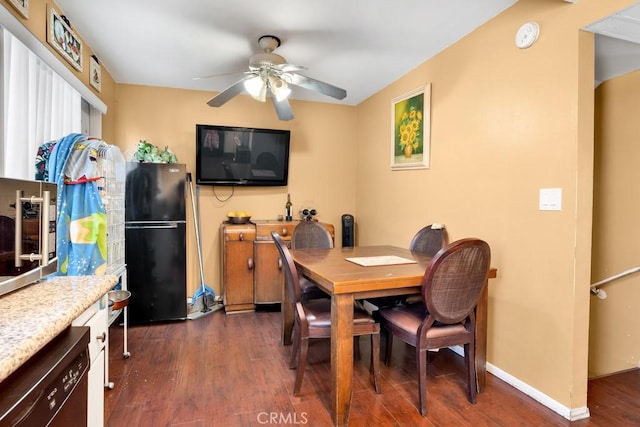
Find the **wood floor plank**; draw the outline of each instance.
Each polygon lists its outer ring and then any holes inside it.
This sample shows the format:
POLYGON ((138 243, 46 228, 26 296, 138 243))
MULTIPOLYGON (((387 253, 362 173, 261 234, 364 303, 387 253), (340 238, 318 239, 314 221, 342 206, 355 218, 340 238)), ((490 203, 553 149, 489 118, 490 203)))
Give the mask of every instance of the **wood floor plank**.
MULTIPOLYGON (((331 426, 331 390, 330 343, 326 340, 312 341, 300 396, 291 395, 296 371, 288 368, 291 347, 280 346, 280 312, 268 311, 230 315, 218 311, 195 320, 128 327, 130 359, 123 358, 123 328, 116 323, 110 327, 109 378, 115 385, 114 390, 105 390, 105 425, 110 427, 131 426, 167 426, 174 427, 288 425, 331 426)), ((464 366, 462 358, 447 349, 430 355, 428 367, 428 417, 419 415, 415 350, 400 341, 395 342, 390 366, 380 365, 382 394, 375 393, 369 379, 370 342, 364 338, 360 343, 361 358, 354 362, 354 371, 350 426, 476 426, 577 427, 640 426, 640 370, 589 381, 588 405, 592 416, 588 419, 570 422, 492 375, 487 375, 487 391, 479 395, 476 405, 468 403, 465 395, 464 366)))

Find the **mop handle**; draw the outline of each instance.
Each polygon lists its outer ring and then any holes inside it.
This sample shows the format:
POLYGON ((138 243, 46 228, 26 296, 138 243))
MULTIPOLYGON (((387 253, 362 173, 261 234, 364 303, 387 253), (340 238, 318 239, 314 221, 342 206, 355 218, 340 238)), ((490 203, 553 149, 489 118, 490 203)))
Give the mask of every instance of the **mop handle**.
POLYGON ((198 257, 200 269, 201 283, 202 289, 204 289, 205 285, 203 267, 203 263, 201 251, 200 232, 199 227, 198 220, 196 216, 196 208, 193 187, 193 182, 191 177, 191 173, 187 173, 187 178, 189 182, 189 186, 194 220, 194 225, 196 237, 198 248, 198 257))

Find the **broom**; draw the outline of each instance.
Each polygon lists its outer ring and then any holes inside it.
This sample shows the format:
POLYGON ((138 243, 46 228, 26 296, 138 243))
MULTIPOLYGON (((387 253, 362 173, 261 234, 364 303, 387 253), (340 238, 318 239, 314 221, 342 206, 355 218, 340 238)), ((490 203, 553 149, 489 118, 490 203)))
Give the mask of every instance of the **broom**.
MULTIPOLYGON (((200 235, 200 220, 199 209, 196 209, 196 204, 194 195, 192 178, 190 173, 187 173, 187 179, 188 179, 194 219, 194 225, 198 254, 200 277, 200 286, 191 298, 191 311, 188 316, 189 319, 195 319, 207 314, 211 313, 217 309, 222 308, 222 304, 216 305, 215 293, 213 289, 206 285, 204 276, 204 272, 202 256, 202 249, 200 235)), ((199 187, 197 190, 199 196, 199 187)))

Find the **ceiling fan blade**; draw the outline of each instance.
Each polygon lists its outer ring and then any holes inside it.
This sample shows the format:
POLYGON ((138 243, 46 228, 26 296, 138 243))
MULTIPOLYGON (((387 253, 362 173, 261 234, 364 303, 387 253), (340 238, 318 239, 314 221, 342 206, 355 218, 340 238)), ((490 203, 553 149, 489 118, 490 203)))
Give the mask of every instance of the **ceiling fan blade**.
POLYGON ((340 88, 299 74, 293 73, 288 73, 286 79, 290 80, 289 83, 314 91, 318 92, 337 99, 344 99, 347 95, 346 90, 340 88))
POLYGON ((290 105, 287 99, 281 101, 277 101, 275 97, 271 97, 274 107, 280 120, 287 121, 293 119, 294 117, 290 107, 290 105))
POLYGON ((290 72, 294 72, 306 70, 308 69, 308 67, 292 64, 287 63, 283 64, 277 64, 272 67, 282 72, 286 73, 290 72))
POLYGON ((235 72, 221 73, 204 76, 193 77, 192 80, 199 80, 212 78, 225 76, 232 75, 242 74, 246 74, 249 72, 245 71, 237 71, 235 72))
POLYGON ((232 85, 219 93, 206 103, 212 107, 219 107, 237 95, 244 91, 244 81, 254 77, 255 75, 251 74, 247 75, 232 85))

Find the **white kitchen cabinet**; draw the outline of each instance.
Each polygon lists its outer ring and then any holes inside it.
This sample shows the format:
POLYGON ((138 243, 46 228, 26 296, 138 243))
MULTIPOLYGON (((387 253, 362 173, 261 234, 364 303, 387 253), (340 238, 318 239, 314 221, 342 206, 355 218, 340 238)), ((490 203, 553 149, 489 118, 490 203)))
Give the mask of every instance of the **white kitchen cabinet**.
POLYGON ((88 414, 87 427, 102 427, 104 424, 104 370, 93 366, 105 366, 105 359, 107 356, 104 350, 99 352, 95 360, 91 360, 92 366, 88 374, 88 403, 87 412, 88 414))
POLYGON ((88 421, 87 425, 90 427, 102 427, 104 424, 104 395, 106 363, 109 358, 105 351, 108 340, 108 318, 107 297, 104 296, 85 311, 85 312, 72 322, 72 326, 86 326, 90 327, 90 340, 89 344, 90 368, 88 375, 88 400, 87 405, 88 421))

